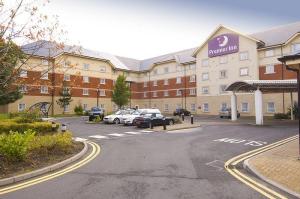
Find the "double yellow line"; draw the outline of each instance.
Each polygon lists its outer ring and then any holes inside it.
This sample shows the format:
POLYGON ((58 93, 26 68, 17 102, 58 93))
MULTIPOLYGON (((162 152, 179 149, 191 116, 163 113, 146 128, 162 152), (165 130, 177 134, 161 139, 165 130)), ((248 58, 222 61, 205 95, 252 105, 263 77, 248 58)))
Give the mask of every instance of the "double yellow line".
POLYGON ((298 138, 298 135, 291 137, 274 143, 245 153, 232 158, 226 162, 224 166, 227 171, 233 176, 239 180, 255 190, 265 196, 271 199, 273 199, 280 198, 285 199, 286 197, 263 185, 255 181, 246 175, 239 171, 236 167, 236 165, 254 156, 284 144, 289 142, 298 138))
POLYGON ((100 146, 93 142, 88 141, 87 143, 92 147, 92 150, 90 154, 82 160, 73 165, 59 171, 37 178, 24 182, 20 183, 10 186, 0 189, 0 195, 15 191, 34 185, 40 183, 57 177, 63 175, 76 169, 86 164, 92 160, 99 154, 101 150, 100 146))

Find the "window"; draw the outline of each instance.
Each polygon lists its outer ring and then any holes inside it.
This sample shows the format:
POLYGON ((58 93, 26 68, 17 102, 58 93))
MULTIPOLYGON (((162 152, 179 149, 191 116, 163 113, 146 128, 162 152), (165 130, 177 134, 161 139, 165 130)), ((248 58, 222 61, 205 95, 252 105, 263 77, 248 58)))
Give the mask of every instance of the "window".
POLYGON ((64 105, 64 112, 69 112, 69 105, 64 105))
POLYGON ((168 79, 165 79, 164 81, 164 85, 168 85, 169 83, 168 79))
POLYGON ((190 91, 190 95, 196 95, 196 88, 192 88, 188 91, 190 91))
POLYGON ((203 67, 205 67, 209 66, 209 59, 203 59, 201 63, 202 68, 203 67))
POLYGON ((209 104, 208 103, 204 103, 203 106, 203 112, 209 112, 209 104))
POLYGON ((220 73, 220 79, 228 78, 227 77, 227 71, 225 70, 221 70, 220 73))
POLYGON ((209 79, 209 73, 202 73, 202 80, 205 81, 209 79))
POLYGON ((89 64, 84 63, 83 66, 83 70, 89 70, 89 64))
POLYGON ((83 82, 85 83, 89 83, 89 77, 87 76, 83 76, 83 82))
POLYGON ((220 64, 224 64, 227 63, 228 59, 228 56, 221 56, 219 62, 220 64))
POLYGON ((249 59, 248 56, 248 52, 241 52, 239 55, 240 61, 248 60, 249 59))
POLYGON ((44 71, 42 71, 41 74, 41 79, 48 80, 48 70, 44 71))
POLYGON ((249 112, 249 104, 247 102, 243 102, 241 105, 241 112, 249 112))
POLYGON ((268 102, 267 105, 267 112, 270 113, 275 113, 275 103, 273 102, 268 102))
POLYGON ((146 82, 144 82, 144 87, 147 87, 148 85, 148 83, 146 82))
POLYGON ((169 96, 169 95, 168 91, 164 91, 164 95, 165 97, 169 96))
POLYGON ((177 77, 176 80, 176 84, 180 84, 181 82, 181 77, 177 77))
POLYGON ((153 93, 153 97, 157 97, 157 92, 155 90, 153 93))
POLYGON ((164 73, 168 73, 169 72, 169 68, 167 67, 164 68, 164 73))
POLYGON ((71 93, 69 92, 71 92, 69 88, 63 88, 63 93, 64 95, 69 94, 71 93))
POLYGON ((105 90, 101 89, 99 91, 99 96, 106 96, 106 94, 105 90))
POLYGON ((196 75, 192 75, 191 77, 190 75, 190 82, 196 82, 196 75))
POLYGON ((153 82, 153 86, 157 86, 157 80, 154 80, 153 82))
POLYGON ((25 111, 26 107, 27 106, 23 103, 19 103, 21 104, 18 104, 18 111, 20 112, 25 111))
POLYGON ((164 111, 167 112, 169 111, 169 106, 170 105, 166 104, 164 106, 164 111))
POLYGON ((273 49, 265 51, 265 57, 269 57, 274 56, 274 50, 273 49))
POLYGON ((157 75, 157 69, 154 69, 153 71, 153 75, 157 75))
POLYGON ((265 72, 265 74, 271 74, 275 73, 274 65, 266 65, 265 72))
POLYGON ((106 84, 106 79, 100 79, 100 84, 104 84, 102 85, 106 84))
POLYGON ((182 108, 181 104, 177 104, 176 107, 176 109, 181 109, 182 108))
POLYGON ((28 74, 27 70, 23 70, 23 68, 20 72, 19 76, 23 78, 26 78, 28 74))
POLYGON ((191 111, 194 112, 196 111, 196 104, 191 104, 191 111))
POLYGON ((42 59, 41 62, 42 65, 47 66, 48 66, 48 60, 44 59, 42 59))
POLYGON ((224 93, 226 93, 225 88, 226 90, 227 85, 220 85, 220 86, 219 90, 221 94, 224 93))
POLYGON ((192 70, 196 69, 196 64, 190 64, 189 66, 189 70, 192 70))
POLYGON ((105 105, 104 104, 100 104, 100 108, 103 108, 104 110, 105 105))
POLYGON ((88 104, 83 104, 83 108, 85 112, 86 111, 88 110, 88 104))
POLYGON ((104 66, 100 66, 99 69, 100 72, 106 72, 106 67, 104 66))
POLYGON ((182 71, 183 70, 183 66, 179 65, 176 66, 176 71, 182 71))
POLYGON ((208 94, 209 92, 209 88, 207 87, 202 87, 202 94, 208 94))
POLYGON ((48 94, 48 86, 41 86, 40 88, 40 92, 43 94, 48 94))
POLYGON ((182 90, 177 90, 176 93, 177 96, 181 96, 182 94, 182 90))
POLYGON ((27 92, 27 85, 20 85, 19 90, 20 92, 25 93, 27 92))
POLYGON ((64 74, 64 81, 70 81, 70 75, 68 74, 64 74))
POLYGON ((245 68, 240 68, 240 76, 248 76, 249 74, 248 68, 247 67, 245 68))
POLYGON ((220 107, 220 110, 226 110, 227 108, 227 103, 222 103, 220 107))
POLYGON ((300 52, 300 43, 295 43, 297 44, 292 44, 292 53, 295 53, 300 52))
POLYGON ((145 91, 143 94, 144 98, 148 97, 147 96, 147 93, 145 91))
POLYGON ((89 96, 89 90, 87 88, 83 88, 83 95, 87 96, 88 94, 89 96))

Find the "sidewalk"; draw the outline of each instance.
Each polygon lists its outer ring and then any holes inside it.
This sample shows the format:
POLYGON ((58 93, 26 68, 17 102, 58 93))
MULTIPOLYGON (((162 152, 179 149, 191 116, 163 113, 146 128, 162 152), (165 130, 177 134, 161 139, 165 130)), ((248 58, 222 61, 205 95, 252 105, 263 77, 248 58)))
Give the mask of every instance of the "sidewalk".
MULTIPOLYGON (((168 125, 166 127, 168 132, 169 131, 178 130, 182 129, 186 129, 200 127, 200 123, 199 122, 192 124, 191 125, 190 120, 185 120, 184 122, 180 124, 168 125)), ((156 126, 152 129, 148 129, 146 130, 162 131, 163 131, 163 126, 156 126)))
POLYGON ((272 184, 277 185, 281 188, 288 189, 287 192, 296 192, 297 195, 300 195, 300 160, 298 160, 299 154, 298 149, 299 151, 299 140, 297 139, 293 141, 275 148, 256 156, 250 159, 248 162, 250 169, 259 176, 272 184))

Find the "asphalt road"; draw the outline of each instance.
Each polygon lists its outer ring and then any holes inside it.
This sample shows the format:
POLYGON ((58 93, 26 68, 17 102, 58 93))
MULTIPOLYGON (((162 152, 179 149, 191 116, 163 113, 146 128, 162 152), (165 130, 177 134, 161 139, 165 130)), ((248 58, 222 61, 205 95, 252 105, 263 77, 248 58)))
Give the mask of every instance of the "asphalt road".
POLYGON ((88 198, 93 199, 172 199, 239 198, 265 198, 260 194, 238 181, 223 169, 224 162, 237 155, 296 134, 297 128, 296 124, 279 122, 272 126, 258 127, 244 123, 240 125, 225 121, 206 119, 201 120, 204 125, 200 128, 175 131, 171 133, 155 132, 144 132, 139 129, 114 125, 94 124, 86 124, 78 118, 71 118, 62 120, 73 131, 75 136, 91 140, 101 145, 101 152, 99 156, 88 164, 72 172, 54 179, 20 190, 0 196, 0 198, 11 199, 20 198, 24 199, 43 198, 51 199, 55 198, 72 199, 88 198), (236 139, 231 141, 227 139, 236 139), (97 135, 96 137, 88 137, 97 135))

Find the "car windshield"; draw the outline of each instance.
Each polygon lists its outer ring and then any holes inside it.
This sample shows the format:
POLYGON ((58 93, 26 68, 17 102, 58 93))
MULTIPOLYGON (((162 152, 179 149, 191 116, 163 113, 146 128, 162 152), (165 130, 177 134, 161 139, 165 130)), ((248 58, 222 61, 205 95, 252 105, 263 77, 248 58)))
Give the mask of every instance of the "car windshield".
POLYGON ((95 111, 99 111, 100 109, 96 107, 94 107, 90 110, 95 111))
POLYGON ((139 111, 135 111, 131 114, 134 115, 140 115, 142 113, 139 111))
POLYGON ((124 112, 120 110, 121 111, 118 111, 114 114, 116 115, 120 115, 124 112))

